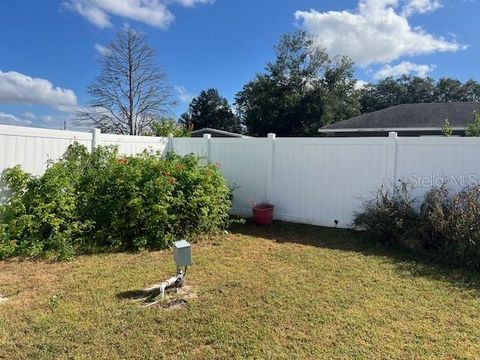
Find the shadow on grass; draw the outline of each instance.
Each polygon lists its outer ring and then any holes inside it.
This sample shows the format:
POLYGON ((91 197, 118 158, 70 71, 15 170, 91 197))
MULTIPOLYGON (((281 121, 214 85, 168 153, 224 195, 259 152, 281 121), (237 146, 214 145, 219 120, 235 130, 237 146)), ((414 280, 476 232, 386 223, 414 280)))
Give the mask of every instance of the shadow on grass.
POLYGON ((378 243, 370 238, 365 233, 346 229, 329 228, 317 226, 276 221, 270 226, 262 227, 256 226, 249 221, 244 225, 236 225, 230 230, 235 233, 263 238, 280 243, 293 243, 336 250, 349 251, 360 253, 366 256, 387 257, 395 266, 401 276, 418 276, 445 282, 462 289, 475 290, 480 296, 480 272, 473 269, 451 266, 428 254, 419 253, 378 243))
POLYGON ((152 300, 157 297, 160 293, 160 289, 158 288, 154 288, 156 289, 148 290, 143 289, 141 290, 133 290, 121 292, 116 295, 117 299, 128 300, 142 300, 143 302, 147 302, 152 300))

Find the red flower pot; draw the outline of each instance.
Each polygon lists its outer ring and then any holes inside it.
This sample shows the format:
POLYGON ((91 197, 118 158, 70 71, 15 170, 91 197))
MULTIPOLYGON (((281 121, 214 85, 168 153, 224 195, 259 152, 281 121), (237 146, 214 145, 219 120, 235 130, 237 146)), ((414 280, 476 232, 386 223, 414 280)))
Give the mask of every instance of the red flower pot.
POLYGON ((272 222, 273 217, 274 205, 266 203, 260 203, 262 204, 258 204, 253 207, 253 212, 254 220, 257 225, 270 225, 272 222))

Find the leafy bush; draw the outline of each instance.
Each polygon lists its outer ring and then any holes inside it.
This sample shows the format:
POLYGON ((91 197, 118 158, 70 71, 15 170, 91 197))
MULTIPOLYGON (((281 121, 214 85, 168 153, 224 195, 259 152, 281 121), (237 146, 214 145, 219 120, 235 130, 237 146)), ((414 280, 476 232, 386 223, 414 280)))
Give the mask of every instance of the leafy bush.
POLYGON ((383 242, 429 252, 450 263, 480 268, 480 186, 466 188, 460 192, 451 194, 446 187, 435 188, 429 191, 426 195, 418 210, 413 206, 413 202, 404 187, 398 188, 391 192, 380 189, 376 199, 366 202, 363 211, 355 216, 355 225, 363 228, 376 238, 383 242))
POLYGON ((178 123, 175 119, 171 118, 162 118, 157 121, 151 124, 152 134, 155 136, 163 137, 167 137, 171 135, 175 137, 191 137, 191 129, 190 129, 183 125, 178 123))
POLYGON ((191 238, 199 234, 214 232, 227 226, 229 221, 228 212, 231 206, 230 191, 223 177, 214 165, 204 163, 193 155, 182 157, 172 154, 162 158, 159 154, 147 153, 125 157, 119 156, 114 148, 98 147, 90 154, 84 146, 74 144, 59 161, 51 164, 42 177, 32 177, 18 167, 5 170, 2 177, 4 199, 0 211, 0 258, 15 255, 37 256, 43 255, 67 258, 79 252, 109 250, 131 250, 164 248, 177 238, 191 238))

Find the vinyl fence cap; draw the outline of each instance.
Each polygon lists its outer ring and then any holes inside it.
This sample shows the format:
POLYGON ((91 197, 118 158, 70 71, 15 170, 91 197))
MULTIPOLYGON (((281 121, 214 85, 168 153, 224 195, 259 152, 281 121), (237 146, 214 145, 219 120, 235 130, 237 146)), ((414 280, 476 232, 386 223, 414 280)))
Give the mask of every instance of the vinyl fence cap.
POLYGON ((174 242, 174 247, 177 248, 184 248, 192 246, 187 242, 187 241, 183 239, 184 240, 181 240, 174 242))

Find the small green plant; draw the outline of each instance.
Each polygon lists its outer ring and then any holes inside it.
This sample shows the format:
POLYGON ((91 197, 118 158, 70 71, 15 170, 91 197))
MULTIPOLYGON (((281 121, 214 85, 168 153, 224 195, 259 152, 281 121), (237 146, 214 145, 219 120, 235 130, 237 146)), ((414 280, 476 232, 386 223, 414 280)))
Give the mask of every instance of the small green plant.
POLYGON ((154 136, 163 137, 167 137, 171 135, 175 137, 190 137, 191 133, 191 130, 181 124, 178 123, 175 119, 171 118, 161 118, 159 121, 153 122, 151 126, 152 132, 154 136))
POLYGON ((453 129, 450 124, 448 119, 445 119, 442 128, 442 135, 447 137, 452 135, 453 133, 453 129))
POLYGON ((468 137, 479 137, 480 135, 480 112, 475 112, 474 115, 474 121, 470 123, 467 124, 465 131, 465 135, 468 137))
POLYGON ((207 163, 193 155, 182 157, 171 153, 164 157, 159 154, 146 152, 133 156, 120 156, 114 147, 98 147, 90 154, 84 146, 76 144, 70 147, 62 159, 50 165, 43 176, 33 177, 26 173, 18 166, 4 171, 2 179, 5 185, 3 204, 0 208, 0 258, 16 255, 68 258, 79 252, 92 252, 118 250, 133 250, 166 248, 175 238, 189 238, 223 229, 229 224, 229 210, 231 206, 231 192, 217 166, 207 163))

